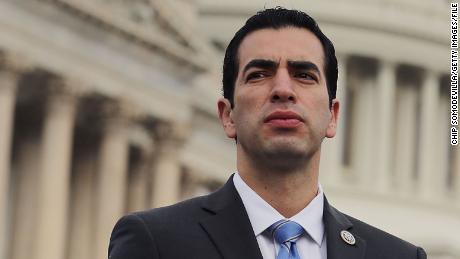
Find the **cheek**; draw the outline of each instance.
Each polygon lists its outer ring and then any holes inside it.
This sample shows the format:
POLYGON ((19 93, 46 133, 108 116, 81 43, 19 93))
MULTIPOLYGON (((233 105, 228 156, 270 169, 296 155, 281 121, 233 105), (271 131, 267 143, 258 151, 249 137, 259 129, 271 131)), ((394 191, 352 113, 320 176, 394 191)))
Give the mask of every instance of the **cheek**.
POLYGON ((252 98, 248 94, 242 98, 240 98, 235 102, 235 106, 233 116, 234 121, 238 130, 238 131, 253 130, 257 125, 261 119, 261 108, 262 110, 261 102, 256 99, 252 98))
POLYGON ((241 114, 245 114, 249 113, 253 114, 257 113, 258 109, 259 111, 263 105, 264 99, 263 100, 263 95, 264 94, 259 91, 250 91, 248 88, 248 91, 243 91, 241 92, 237 95, 235 95, 235 107, 238 111, 241 114))
POLYGON ((312 94, 311 92, 303 98, 303 105, 307 114, 307 118, 309 117, 311 118, 310 123, 328 124, 331 118, 331 113, 329 107, 329 100, 327 92, 325 96, 324 93, 312 94))
POLYGON ((301 101, 304 106, 310 109, 316 110, 320 109, 321 110, 328 109, 329 105, 329 99, 327 91, 322 89, 305 89, 301 94, 301 101))

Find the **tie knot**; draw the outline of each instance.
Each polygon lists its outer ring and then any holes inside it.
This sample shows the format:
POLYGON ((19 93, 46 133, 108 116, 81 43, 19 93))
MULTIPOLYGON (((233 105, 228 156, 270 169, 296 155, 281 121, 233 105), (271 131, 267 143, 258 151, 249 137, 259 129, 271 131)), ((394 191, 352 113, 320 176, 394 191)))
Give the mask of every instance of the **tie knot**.
POLYGON ((288 242, 295 243, 297 240, 305 231, 302 226, 297 223, 293 221, 287 220, 280 220, 270 226, 269 229, 270 232, 273 236, 276 242, 280 244, 285 244, 288 242))

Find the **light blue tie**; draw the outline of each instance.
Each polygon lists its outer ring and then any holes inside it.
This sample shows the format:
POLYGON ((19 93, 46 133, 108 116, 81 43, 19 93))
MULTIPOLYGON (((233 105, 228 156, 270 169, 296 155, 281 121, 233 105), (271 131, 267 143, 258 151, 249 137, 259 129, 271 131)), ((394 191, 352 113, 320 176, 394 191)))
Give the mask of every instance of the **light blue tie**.
POLYGON ((298 239, 305 231, 302 226, 297 223, 293 221, 287 220, 280 220, 275 223, 268 228, 270 232, 273 236, 275 240, 280 246, 280 248, 276 259, 300 259, 300 256, 297 251, 296 242, 298 239))

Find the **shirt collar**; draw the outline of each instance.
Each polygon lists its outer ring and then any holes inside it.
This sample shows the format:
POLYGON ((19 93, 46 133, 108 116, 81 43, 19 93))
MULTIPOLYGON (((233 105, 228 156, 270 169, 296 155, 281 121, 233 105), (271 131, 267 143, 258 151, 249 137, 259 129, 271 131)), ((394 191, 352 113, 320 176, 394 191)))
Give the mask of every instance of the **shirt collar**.
MULTIPOLYGON (((262 234, 266 229, 274 223, 284 218, 283 216, 264 200, 244 182, 237 171, 233 177, 233 182, 236 189, 242 200, 252 226, 255 236, 262 234)), ((321 246, 323 240, 324 232, 323 212, 324 200, 322 187, 318 183, 318 192, 315 198, 303 209, 298 213, 289 219, 299 223, 318 245, 321 246)))

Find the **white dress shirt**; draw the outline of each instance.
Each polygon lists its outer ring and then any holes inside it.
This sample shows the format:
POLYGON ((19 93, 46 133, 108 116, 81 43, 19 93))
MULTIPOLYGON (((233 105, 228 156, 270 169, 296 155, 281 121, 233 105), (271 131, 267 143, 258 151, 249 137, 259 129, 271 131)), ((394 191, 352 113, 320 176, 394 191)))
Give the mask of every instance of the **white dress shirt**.
MULTIPOLYGON (((247 213, 263 257, 265 259, 275 259, 280 247, 274 240, 272 236, 268 234, 267 228, 277 221, 285 218, 263 199, 242 180, 238 173, 235 173, 233 179, 234 185, 242 200, 247 213)), ((326 259, 327 255, 326 242, 323 219, 323 202, 324 200, 322 187, 318 185, 319 186, 317 195, 307 206, 298 213, 289 219, 298 223, 305 229, 306 233, 301 236, 296 242, 298 251, 301 259, 326 259)))

